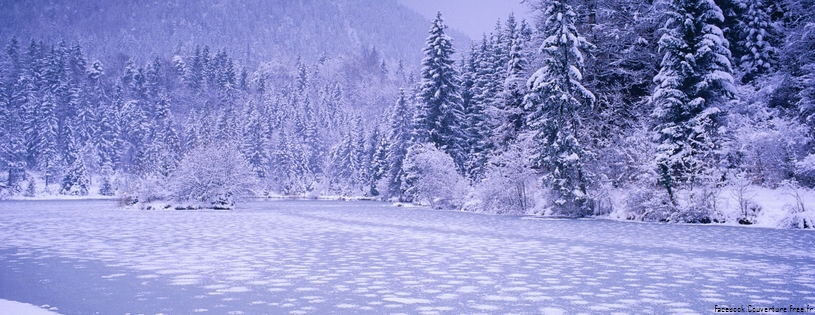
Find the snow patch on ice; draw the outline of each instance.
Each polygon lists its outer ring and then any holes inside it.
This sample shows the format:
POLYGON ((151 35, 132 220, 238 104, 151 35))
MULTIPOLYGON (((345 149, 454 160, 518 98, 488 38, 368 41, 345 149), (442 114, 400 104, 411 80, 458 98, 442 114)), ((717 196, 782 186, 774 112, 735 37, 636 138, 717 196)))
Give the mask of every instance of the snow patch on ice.
POLYGON ((383 298, 383 301, 399 303, 404 304, 424 304, 431 303, 431 301, 426 299, 411 298, 395 297, 385 297, 387 298, 383 298))

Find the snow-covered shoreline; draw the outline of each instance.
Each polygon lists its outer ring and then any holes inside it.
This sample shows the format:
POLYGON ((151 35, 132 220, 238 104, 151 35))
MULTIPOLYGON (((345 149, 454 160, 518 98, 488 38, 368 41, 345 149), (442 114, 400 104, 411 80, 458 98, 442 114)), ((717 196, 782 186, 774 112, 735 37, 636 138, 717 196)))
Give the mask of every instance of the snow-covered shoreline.
MULTIPOLYGON (((756 186, 749 186, 747 199, 761 210, 757 212, 753 222, 749 224, 740 223, 739 201, 733 187, 725 187, 717 193, 718 207, 715 211, 721 215, 721 219, 708 223, 701 223, 671 222, 671 224, 713 225, 787 229, 791 227, 784 225, 789 218, 791 209, 796 201, 795 196, 789 191, 782 188, 773 189, 756 186)), ((607 191, 607 199, 611 205, 611 211, 603 215, 591 216, 585 219, 609 220, 623 222, 654 223, 665 223, 658 221, 651 221, 633 218, 627 208, 626 194, 631 192, 621 189, 607 191)), ((245 201, 345 201, 354 202, 365 201, 384 202, 375 198, 362 196, 320 195, 269 195, 249 198, 245 201)), ((116 201, 122 198, 118 196, 106 196, 96 195, 82 196, 60 195, 39 195, 34 197, 25 197, 19 196, 9 197, 3 200, 16 201, 81 201, 85 200, 116 201)), ((519 215, 526 218, 543 219, 575 219, 572 217, 555 215, 532 211, 525 213, 497 213, 485 211, 474 211, 458 209, 450 210, 492 215, 519 215)), ((153 202, 121 207, 142 210, 181 210, 176 203, 168 201, 153 201, 153 202)), ((815 205, 815 190, 807 189, 800 189, 798 193, 803 205, 807 207, 807 212, 797 214, 811 220, 815 220, 809 205, 815 205)), ((389 202, 395 207, 427 207, 428 205, 400 202, 389 202)), ((184 209, 208 209, 202 206, 189 207, 185 205, 184 209)), ((804 229, 815 229, 812 225, 804 229)))
POLYGON ((53 308, 47 305, 43 305, 42 307, 20 302, 2 299, 0 299, 0 309, 3 315, 61 315, 54 311, 58 308, 53 308))

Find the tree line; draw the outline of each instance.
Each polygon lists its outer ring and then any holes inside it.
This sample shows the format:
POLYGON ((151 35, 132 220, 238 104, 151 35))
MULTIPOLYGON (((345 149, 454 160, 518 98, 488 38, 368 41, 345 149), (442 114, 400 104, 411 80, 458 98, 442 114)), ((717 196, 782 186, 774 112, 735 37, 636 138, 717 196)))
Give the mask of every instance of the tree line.
MULTIPOLYGON (((178 198, 179 182, 189 181, 201 156, 241 156, 236 167, 249 169, 252 179, 235 190, 253 194, 324 195, 362 196, 496 212, 522 212, 536 207, 554 214, 581 216, 608 213, 607 189, 625 189, 632 219, 701 222, 717 219, 714 191, 739 181, 771 187, 787 184, 815 186, 813 79, 813 22, 811 1, 714 0, 613 0, 532 0, 525 2, 537 15, 533 24, 510 16, 457 57, 440 13, 432 23, 419 74, 408 73, 402 61, 392 65, 373 47, 362 48, 358 54, 320 58, 317 62, 288 65, 271 61, 251 70, 235 62, 224 50, 212 52, 208 46, 176 51, 170 59, 156 58, 142 67, 126 61, 124 69, 106 70, 100 62, 88 62, 79 46, 33 42, 24 47, 12 39, 1 60, 3 166, 8 194, 34 195, 39 191, 86 195, 94 178, 102 194, 129 193, 145 199, 178 198)), ((205 201, 216 197, 199 195, 190 198, 205 201)), ((227 188, 215 195, 233 194, 227 188)))

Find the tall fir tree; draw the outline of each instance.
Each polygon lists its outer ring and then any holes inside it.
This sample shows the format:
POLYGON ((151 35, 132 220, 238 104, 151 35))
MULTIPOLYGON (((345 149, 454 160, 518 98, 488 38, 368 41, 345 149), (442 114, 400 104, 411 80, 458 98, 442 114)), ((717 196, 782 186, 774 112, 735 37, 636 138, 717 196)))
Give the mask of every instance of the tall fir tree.
POLYGON ((454 66, 454 61, 452 57, 454 51, 451 38, 445 34, 446 27, 440 13, 438 13, 428 36, 424 50, 424 58, 422 62, 420 90, 419 95, 421 102, 416 114, 414 125, 415 130, 414 139, 417 143, 432 143, 453 157, 459 169, 463 170, 466 157, 466 135, 463 129, 464 113, 461 100, 458 74, 454 66))
POLYGON ((525 123, 525 113, 523 103, 524 96, 527 92, 525 82, 529 64, 527 53, 527 46, 530 40, 523 34, 528 31, 528 26, 524 20, 518 28, 514 15, 510 15, 507 21, 506 36, 508 47, 507 73, 503 85, 500 97, 501 101, 497 127, 495 131, 495 137, 493 139, 500 148, 506 148, 518 135, 525 123))
POLYGON ((463 68, 466 77, 473 81, 467 92, 472 96, 465 109, 465 118, 464 128, 467 138, 466 147, 467 157, 465 161, 465 172, 471 179, 478 181, 481 175, 488 156, 492 148, 493 122, 490 113, 495 111, 502 79, 501 69, 501 59, 498 55, 499 51, 495 42, 504 37, 494 36, 489 37, 485 35, 480 44, 479 48, 470 56, 473 65, 471 69, 467 69, 466 64, 463 68))
POLYGON ((733 96, 734 90, 729 45, 718 25, 724 19, 721 9, 711 0, 671 0, 665 3, 665 22, 659 42, 659 52, 663 55, 659 73, 654 79, 657 86, 652 96, 654 127, 658 143, 657 161, 660 184, 667 189, 671 202, 675 203, 675 189, 686 184, 692 184, 702 179, 713 156, 717 141, 722 105, 733 96))
POLYGON ((535 4, 541 15, 540 35, 543 40, 539 50, 543 58, 543 67, 536 71, 528 81, 529 91, 525 99, 525 107, 530 110, 529 125, 538 146, 538 152, 534 158, 536 166, 547 172, 545 183, 555 192, 554 205, 556 211, 566 214, 581 216, 589 214, 591 206, 587 194, 588 187, 591 177, 585 165, 592 155, 581 142, 581 111, 584 107, 591 106, 595 99, 594 95, 581 84, 584 61, 584 51, 593 46, 578 33, 575 27, 576 14, 566 0, 541 0, 535 4))
POLYGON ((23 192, 22 182, 27 178, 26 171, 27 167, 26 160, 25 131, 25 114, 24 107, 26 99, 26 80, 18 44, 16 38, 13 38, 6 48, 4 57, 0 57, 0 127, 0 165, 0 169, 8 169, 7 188, 13 195, 23 192))

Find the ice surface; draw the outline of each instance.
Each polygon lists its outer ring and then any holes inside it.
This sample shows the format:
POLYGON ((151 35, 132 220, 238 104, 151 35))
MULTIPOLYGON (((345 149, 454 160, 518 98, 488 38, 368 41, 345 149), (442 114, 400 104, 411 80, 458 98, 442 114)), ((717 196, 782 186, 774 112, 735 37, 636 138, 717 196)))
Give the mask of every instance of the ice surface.
MULTIPOLYGON (((10 201, 0 203, 0 262, 6 265, 43 263, 45 275, 31 275, 48 279, 48 271, 58 272, 45 262, 63 260, 77 266, 73 281, 102 283, 86 296, 105 294, 121 296, 121 309, 138 306, 148 308, 150 313, 315 314, 337 313, 404 314, 512 313, 563 314, 594 313, 709 313, 719 304, 758 304, 764 306, 815 303, 815 232, 806 231, 668 224, 644 224, 596 220, 538 220, 416 208, 401 208, 374 202, 276 201, 247 203, 235 211, 115 210, 112 201, 10 201)), ((49 303, 67 314, 72 302, 58 296, 45 296, 43 300, 21 301, 38 305, 49 303)), ((0 272, 0 286, 6 281, 0 272)))

